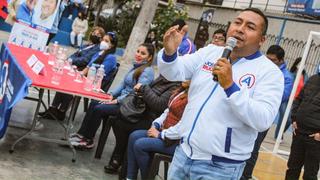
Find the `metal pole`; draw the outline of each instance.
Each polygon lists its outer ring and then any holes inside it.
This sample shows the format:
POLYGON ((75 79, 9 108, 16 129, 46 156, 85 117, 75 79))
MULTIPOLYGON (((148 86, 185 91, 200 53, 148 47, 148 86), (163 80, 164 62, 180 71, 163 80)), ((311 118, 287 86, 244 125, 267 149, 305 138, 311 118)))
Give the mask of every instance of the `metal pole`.
POLYGON ((288 5, 288 0, 286 0, 285 7, 284 5, 283 13, 285 13, 287 5, 288 5))
POLYGON ((250 9, 252 6, 252 4, 253 0, 250 0, 249 7, 250 9))
POLYGON ((276 44, 279 45, 280 43, 280 41, 283 35, 284 30, 286 25, 287 19, 284 19, 282 25, 280 32, 277 38, 276 44))
POLYGON ((267 0, 267 1, 264 11, 266 11, 269 3, 269 0, 267 0))

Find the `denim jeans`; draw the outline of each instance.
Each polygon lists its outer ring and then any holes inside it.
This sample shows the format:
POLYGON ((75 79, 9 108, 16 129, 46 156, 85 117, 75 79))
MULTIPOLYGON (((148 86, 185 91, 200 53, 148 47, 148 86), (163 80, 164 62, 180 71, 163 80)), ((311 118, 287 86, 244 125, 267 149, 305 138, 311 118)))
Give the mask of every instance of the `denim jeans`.
POLYGON ((147 136, 147 130, 137 130, 130 134, 128 145, 128 161, 127 178, 131 179, 135 179, 137 178, 138 168, 140 169, 142 179, 147 179, 148 174, 148 170, 150 163, 151 157, 152 154, 149 153, 157 152, 171 155, 175 152, 176 145, 171 145, 173 146, 166 147, 164 143, 161 139, 157 138, 151 138, 147 136))
POLYGON ((168 179, 173 180, 198 180, 202 179, 223 180, 238 180, 241 176, 246 162, 238 163, 229 163, 221 162, 210 160, 193 160, 188 157, 184 152, 180 146, 178 146, 174 154, 173 160, 169 168, 168 179))

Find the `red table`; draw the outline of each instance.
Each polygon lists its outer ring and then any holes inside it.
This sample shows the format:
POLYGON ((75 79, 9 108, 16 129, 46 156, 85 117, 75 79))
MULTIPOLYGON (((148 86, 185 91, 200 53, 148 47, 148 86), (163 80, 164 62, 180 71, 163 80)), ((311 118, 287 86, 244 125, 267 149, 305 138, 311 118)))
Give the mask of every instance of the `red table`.
POLYGON ((83 83, 79 83, 74 81, 75 76, 71 76, 66 73, 69 71, 64 69, 64 73, 61 78, 59 85, 52 84, 51 79, 53 75, 52 66, 48 64, 48 56, 39 51, 10 44, 6 44, 9 50, 25 73, 32 81, 32 86, 35 87, 40 88, 39 93, 39 99, 37 99, 38 102, 35 114, 33 120, 31 130, 14 142, 9 152, 12 153, 16 144, 24 138, 28 138, 35 139, 47 142, 51 142, 61 144, 68 145, 72 148, 73 154, 72 162, 75 162, 75 158, 76 152, 74 148, 70 143, 68 139, 70 132, 69 132, 72 126, 72 122, 75 116, 78 105, 80 101, 81 97, 84 97, 97 100, 109 100, 113 97, 107 94, 85 91, 84 86, 85 79, 83 79, 83 83), (42 102, 42 98, 44 93, 44 89, 52 90, 68 94, 74 95, 74 97, 69 117, 66 124, 65 131, 65 135, 64 140, 58 139, 53 139, 35 136, 31 134, 35 129, 39 111, 42 102), (35 55, 45 66, 42 74, 38 75, 28 66, 27 61, 31 55, 35 55))

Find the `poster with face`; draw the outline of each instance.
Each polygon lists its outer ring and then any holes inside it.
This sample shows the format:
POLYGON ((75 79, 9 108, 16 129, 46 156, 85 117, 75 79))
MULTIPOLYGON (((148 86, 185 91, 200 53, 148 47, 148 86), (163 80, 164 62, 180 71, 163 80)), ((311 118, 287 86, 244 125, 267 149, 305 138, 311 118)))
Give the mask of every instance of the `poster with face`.
POLYGON ((34 8, 34 13, 32 16, 32 24, 34 24, 43 27, 47 29, 51 29, 53 24, 59 8, 60 0, 37 0, 37 2, 34 8))

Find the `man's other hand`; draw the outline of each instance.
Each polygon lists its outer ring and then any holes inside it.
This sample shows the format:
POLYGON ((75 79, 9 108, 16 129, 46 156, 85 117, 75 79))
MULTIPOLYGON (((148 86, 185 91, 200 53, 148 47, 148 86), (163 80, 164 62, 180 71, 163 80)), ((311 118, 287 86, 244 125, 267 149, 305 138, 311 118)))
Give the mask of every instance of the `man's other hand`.
POLYGON ((212 72, 213 75, 217 75, 218 77, 219 84, 225 89, 226 89, 232 86, 233 82, 232 75, 232 67, 229 61, 225 58, 220 58, 214 66, 212 72))

